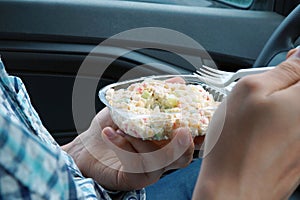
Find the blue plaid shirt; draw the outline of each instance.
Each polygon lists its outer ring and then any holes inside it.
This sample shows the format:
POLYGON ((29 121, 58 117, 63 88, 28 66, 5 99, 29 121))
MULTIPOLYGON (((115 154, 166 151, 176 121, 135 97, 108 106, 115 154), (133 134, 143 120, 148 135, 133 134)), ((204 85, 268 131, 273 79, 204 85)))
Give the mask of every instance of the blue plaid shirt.
MULTIPOLYGON (((21 80, 17 77, 9 76, 8 75, 0 58, 0 199, 61 199, 65 200, 82 199, 111 199, 110 193, 97 184, 93 179, 84 177, 71 157, 67 153, 62 150, 42 124, 41 120, 31 104, 29 97, 21 80)), ((144 190, 132 191, 125 193, 123 198, 133 200, 146 198, 144 190)))

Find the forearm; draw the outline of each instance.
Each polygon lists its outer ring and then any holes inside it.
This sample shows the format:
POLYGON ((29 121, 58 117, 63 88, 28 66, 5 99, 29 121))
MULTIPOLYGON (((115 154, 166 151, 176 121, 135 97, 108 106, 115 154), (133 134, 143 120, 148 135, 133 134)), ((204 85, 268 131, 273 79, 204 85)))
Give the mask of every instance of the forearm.
MULTIPOLYGON (((219 174, 216 172, 221 170, 216 169, 216 167, 210 167, 210 169, 205 166, 205 162, 204 161, 195 187, 195 189, 193 195, 193 199, 198 200, 198 199, 205 200, 232 199, 230 200, 241 199, 251 199, 250 197, 246 198, 246 196, 242 196, 241 193, 237 180, 233 177, 232 177, 228 174, 219 174)), ((221 169, 222 167, 223 166, 218 166, 217 168, 221 169)))

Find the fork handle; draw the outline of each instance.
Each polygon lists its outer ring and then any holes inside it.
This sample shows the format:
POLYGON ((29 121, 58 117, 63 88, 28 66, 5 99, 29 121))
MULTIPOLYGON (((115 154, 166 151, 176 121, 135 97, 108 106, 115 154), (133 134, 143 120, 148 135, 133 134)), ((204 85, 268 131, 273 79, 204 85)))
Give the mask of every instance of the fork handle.
POLYGON ((275 68, 275 66, 271 66, 267 67, 253 68, 241 69, 236 72, 236 75, 237 73, 239 77, 242 77, 248 75, 262 73, 266 71, 268 71, 275 68))

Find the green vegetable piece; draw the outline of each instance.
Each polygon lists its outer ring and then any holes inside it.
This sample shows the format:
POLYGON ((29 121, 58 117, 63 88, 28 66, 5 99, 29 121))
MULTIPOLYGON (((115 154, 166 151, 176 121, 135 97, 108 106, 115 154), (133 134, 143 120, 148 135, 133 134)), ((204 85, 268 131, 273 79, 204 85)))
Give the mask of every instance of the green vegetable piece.
POLYGON ((147 99, 152 95, 146 90, 144 90, 141 96, 143 97, 141 98, 147 99))
POLYGON ((179 103, 179 102, 178 98, 174 95, 173 96, 172 94, 168 96, 165 103, 166 105, 166 107, 172 108, 178 105, 179 103))

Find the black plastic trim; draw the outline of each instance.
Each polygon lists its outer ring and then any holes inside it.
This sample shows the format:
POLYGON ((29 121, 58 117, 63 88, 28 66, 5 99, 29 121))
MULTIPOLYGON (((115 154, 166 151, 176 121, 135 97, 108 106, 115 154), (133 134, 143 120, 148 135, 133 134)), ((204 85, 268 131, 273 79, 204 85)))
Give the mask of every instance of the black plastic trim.
POLYGON ((110 37, 115 34, 129 29, 141 27, 160 27, 172 29, 186 34, 194 39, 202 45, 208 52, 225 53, 231 56, 237 56, 249 59, 256 59, 260 51, 269 37, 284 17, 272 12, 254 11, 232 9, 197 7, 168 5, 145 3, 139 3, 123 1, 92 0, 88 1, 75 0, 71 1, 57 0, 24 1, 20 0, 4 0, 0 2, 0 36, 3 35, 15 34, 19 36, 23 34, 28 35, 34 34, 39 36, 39 40, 47 41, 54 38, 67 37, 72 37, 74 43, 79 43, 81 38, 91 38, 94 42, 97 37, 98 41, 110 37), (252 32, 254 34, 244 34, 252 32))

